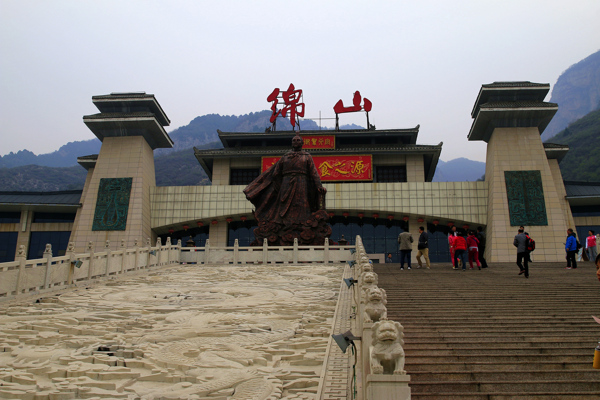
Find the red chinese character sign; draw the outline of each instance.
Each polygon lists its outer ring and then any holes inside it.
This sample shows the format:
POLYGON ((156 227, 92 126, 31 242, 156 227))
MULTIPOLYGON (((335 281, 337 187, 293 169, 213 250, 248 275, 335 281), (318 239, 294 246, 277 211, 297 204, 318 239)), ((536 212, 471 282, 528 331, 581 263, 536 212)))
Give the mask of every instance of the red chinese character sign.
POLYGON ((280 115, 285 118, 288 112, 290 113, 290 123, 295 128, 297 122, 298 128, 300 130, 299 117, 304 117, 305 105, 300 101, 302 97, 302 90, 296 90, 294 85, 291 83, 286 91, 282 91, 278 88, 275 88, 267 98, 267 101, 273 103, 271 107, 272 113, 270 121, 273 125, 271 130, 275 131, 276 123, 276 118, 280 115), (280 93, 285 106, 280 109, 276 108, 279 102, 280 93))
POLYGON ((368 113, 371 111, 372 107, 371 101, 364 97, 363 105, 361 106, 362 97, 359 91, 356 91, 353 97, 352 106, 345 107, 341 99, 335 104, 333 108, 336 115, 336 130, 339 130, 339 114, 343 113, 358 112, 363 110, 366 112, 367 120, 367 129, 371 129, 369 122, 369 117, 368 113))
MULTIPOLYGON (((314 156, 312 157, 320 177, 321 181, 372 181, 372 155, 345 155, 343 156, 314 156)), ((262 157, 262 172, 266 171, 276 163, 282 157, 262 157)))

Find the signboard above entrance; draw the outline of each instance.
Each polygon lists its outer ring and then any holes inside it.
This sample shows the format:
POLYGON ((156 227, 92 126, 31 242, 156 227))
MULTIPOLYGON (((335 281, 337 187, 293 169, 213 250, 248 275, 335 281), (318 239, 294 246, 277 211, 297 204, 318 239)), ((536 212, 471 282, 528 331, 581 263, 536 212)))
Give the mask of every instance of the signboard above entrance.
POLYGON ((335 149, 335 135, 301 135, 303 142, 303 149, 335 149))
MULTIPOLYGON (((323 182, 332 181, 373 181, 372 164, 372 155, 350 155, 330 156, 314 156, 312 157, 321 179, 323 182)), ((265 171, 274 165, 281 157, 263 157, 261 172, 265 171)))

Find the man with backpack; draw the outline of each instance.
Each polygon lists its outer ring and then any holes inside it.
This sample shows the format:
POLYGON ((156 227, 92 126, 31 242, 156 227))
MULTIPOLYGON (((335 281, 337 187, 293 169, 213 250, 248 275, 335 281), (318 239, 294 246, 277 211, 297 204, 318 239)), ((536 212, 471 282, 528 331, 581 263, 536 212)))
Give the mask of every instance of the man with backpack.
POLYGON ((517 249, 517 264, 520 270, 519 275, 525 274, 525 279, 529 277, 528 265, 527 244, 528 241, 523 228, 520 228, 517 234, 514 239, 513 244, 517 249))
POLYGON ((568 235, 566 241, 565 246, 567 265, 566 269, 577 269, 576 255, 578 251, 581 246, 577 240, 575 235, 573 229, 569 228, 567 231, 568 235))

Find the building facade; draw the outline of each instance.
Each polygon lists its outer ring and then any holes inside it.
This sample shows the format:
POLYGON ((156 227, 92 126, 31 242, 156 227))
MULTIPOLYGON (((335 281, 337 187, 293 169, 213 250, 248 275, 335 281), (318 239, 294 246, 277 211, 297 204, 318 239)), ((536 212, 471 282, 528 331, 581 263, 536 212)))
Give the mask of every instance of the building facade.
MULTIPOLYGON (((352 240, 360 234, 368 252, 375 254, 391 253, 396 260, 398 233, 409 231, 417 239, 419 225, 430 233, 430 253, 433 262, 450 262, 446 235, 453 224, 462 230, 484 227, 488 233, 487 258, 493 262, 513 262, 515 250, 512 243, 519 225, 524 225, 537 244, 534 262, 561 261, 564 257, 563 245, 567 227, 600 228, 600 215, 595 215, 593 209, 600 204, 600 185, 564 184, 558 165, 568 150, 567 146, 542 143, 540 136, 557 109, 557 104, 543 102, 550 85, 527 82, 500 82, 482 86, 472 111, 473 121, 468 140, 484 140, 487 144, 486 173, 484 182, 432 182, 443 144, 421 145, 417 143, 419 128, 380 130, 301 131, 305 150, 311 153, 327 190, 326 205, 332 227, 332 241, 352 240)), ((84 117, 84 121, 102 142, 100 154, 78 158, 79 163, 89 171, 79 203, 68 205, 76 215, 68 226, 76 251, 84 251, 90 242, 99 247, 131 246, 159 238, 193 240, 199 246, 209 239, 212 246, 231 246, 236 239, 245 246, 254 239, 252 232, 255 226, 251 205, 242 192, 246 185, 290 149, 294 131, 256 133, 218 132, 223 149, 194 150, 196 158, 211 180, 211 186, 156 187, 153 154, 155 148, 173 146, 164 128, 170 122, 154 97, 143 93, 117 93, 92 98, 101 113, 84 117)), ((33 234, 22 221, 26 205, 12 204, 0 195, 0 232, 18 231, 17 236, 5 242, 33 245, 33 234)), ((15 252, 8 243, 6 253, 15 252)))

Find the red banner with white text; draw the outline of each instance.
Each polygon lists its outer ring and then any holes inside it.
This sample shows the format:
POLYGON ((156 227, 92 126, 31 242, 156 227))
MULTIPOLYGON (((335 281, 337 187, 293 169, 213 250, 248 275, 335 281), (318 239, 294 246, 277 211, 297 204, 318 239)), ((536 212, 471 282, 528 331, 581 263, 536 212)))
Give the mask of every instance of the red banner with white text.
MULTIPOLYGON (((325 182, 330 181, 372 181, 373 177, 372 168, 372 155, 341 155, 339 156, 314 156, 312 157, 320 176, 321 180, 325 182)), ((262 167, 261 171, 264 172, 276 163, 282 157, 262 157, 262 167)))

